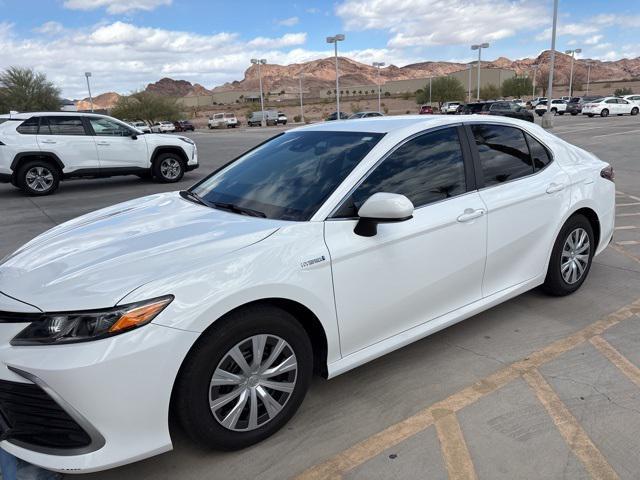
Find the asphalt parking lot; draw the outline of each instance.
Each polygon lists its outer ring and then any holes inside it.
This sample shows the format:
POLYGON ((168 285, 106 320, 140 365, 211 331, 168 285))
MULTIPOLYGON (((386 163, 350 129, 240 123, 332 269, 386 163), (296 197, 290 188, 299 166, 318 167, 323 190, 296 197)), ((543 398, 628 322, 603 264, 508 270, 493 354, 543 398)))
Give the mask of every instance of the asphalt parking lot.
MULTIPOLYGON (((174 426, 175 451, 115 470, 77 477, 95 480, 126 479, 284 479, 355 479, 428 478, 480 479, 638 478, 640 470, 640 265, 640 119, 636 117, 591 118, 556 116, 554 133, 610 162, 616 170, 617 202, 617 227, 612 245, 597 259, 583 288, 568 298, 550 298, 535 290, 327 382, 317 378, 296 417, 273 438, 243 451, 230 453, 206 451, 195 446, 174 426)), ((83 213, 124 200, 156 192, 184 188, 243 151, 276 133, 277 129, 242 129, 216 132, 201 131, 190 134, 198 146, 201 166, 176 185, 161 185, 131 177, 63 182, 57 194, 41 198, 26 197, 11 185, 1 184, 0 258, 45 229, 83 213)))

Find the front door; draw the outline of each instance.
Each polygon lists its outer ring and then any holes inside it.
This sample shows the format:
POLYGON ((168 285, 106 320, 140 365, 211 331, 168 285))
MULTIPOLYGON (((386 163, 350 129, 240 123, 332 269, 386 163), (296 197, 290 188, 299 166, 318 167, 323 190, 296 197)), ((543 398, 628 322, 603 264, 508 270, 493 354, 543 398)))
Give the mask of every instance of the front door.
POLYGON ((89 117, 89 121, 94 134, 102 173, 108 173, 110 169, 143 168, 148 168, 150 165, 146 142, 143 135, 136 135, 137 139, 131 135, 136 132, 124 125, 111 119, 102 117, 89 117))
POLYGON ((457 127, 447 127, 418 135, 400 146, 378 165, 344 202, 334 215, 325 222, 325 238, 331 257, 337 313, 340 332, 342 354, 347 355, 445 314, 480 299, 486 249, 486 222, 485 207, 477 192, 465 179, 465 163, 457 127), (380 224, 374 237, 362 237, 354 233, 356 211, 366 199, 379 191, 406 195, 415 205, 413 219, 398 223, 380 224))

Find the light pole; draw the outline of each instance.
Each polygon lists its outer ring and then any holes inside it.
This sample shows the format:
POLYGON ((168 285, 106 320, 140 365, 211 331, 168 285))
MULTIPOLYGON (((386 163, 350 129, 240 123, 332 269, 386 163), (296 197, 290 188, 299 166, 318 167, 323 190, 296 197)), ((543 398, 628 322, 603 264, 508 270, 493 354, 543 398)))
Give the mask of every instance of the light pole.
POLYGON ((432 78, 430 75, 429 80, 429 104, 432 108, 432 78))
POLYGON ((477 82, 477 101, 481 100, 480 99, 480 81, 481 59, 481 52, 483 48, 489 48, 490 44, 488 43, 483 43, 481 44, 476 44, 471 46, 471 50, 478 50, 478 56, 477 71, 478 69, 477 77, 478 75, 477 82))
POLYGON ((330 44, 334 44, 335 65, 336 73, 336 96, 337 116, 337 120, 341 120, 340 107, 340 99, 339 80, 338 57, 338 42, 345 40, 345 34, 337 34, 334 36, 330 36, 326 38, 326 42, 330 44))
POLYGON ((88 90, 91 108, 91 112, 95 111, 94 110, 93 102, 90 87, 89 77, 93 76, 91 72, 85 72, 85 74, 88 90))
POLYGON ((566 50, 564 54, 571 55, 570 81, 569 88, 569 96, 572 97, 573 95, 572 87, 573 87, 572 83, 573 79, 574 63, 574 58, 576 53, 581 53, 581 48, 577 48, 577 49, 570 50, 566 50))
POLYGON ((536 78, 539 65, 537 64, 535 65, 534 66, 533 80, 532 85, 533 83, 532 92, 532 99, 535 98, 536 88, 536 78))
POLYGON ((261 74, 261 65, 266 64, 267 60, 265 59, 254 59, 250 59, 252 64, 257 65, 258 71, 260 91, 260 97, 262 117, 261 118, 261 126, 265 127, 266 123, 264 108, 263 88, 261 74))
MULTIPOLYGON (((552 29, 550 60, 547 94, 547 104, 550 108, 553 97, 553 81, 555 58, 555 48, 557 24, 558 4, 558 0, 554 0, 554 7, 552 29)), ((542 126, 545 128, 553 128, 553 123, 551 113, 548 107, 542 118, 542 126)))
POLYGON ((378 94, 378 112, 381 112, 381 94, 380 73, 380 67, 384 67, 385 66, 385 62, 373 62, 373 66, 377 68, 377 72, 378 94))
POLYGON ((590 79, 590 69, 591 71, 592 62, 587 62, 588 70, 587 82, 586 95, 587 96, 589 95, 590 79))
POLYGON ((300 101, 301 121, 303 123, 305 123, 304 118, 303 97, 302 82, 303 74, 302 71, 299 75, 299 81, 300 101))
POLYGON ((468 101, 470 104, 471 100, 471 89, 472 71, 473 67, 472 63, 469 63, 468 66, 468 101))

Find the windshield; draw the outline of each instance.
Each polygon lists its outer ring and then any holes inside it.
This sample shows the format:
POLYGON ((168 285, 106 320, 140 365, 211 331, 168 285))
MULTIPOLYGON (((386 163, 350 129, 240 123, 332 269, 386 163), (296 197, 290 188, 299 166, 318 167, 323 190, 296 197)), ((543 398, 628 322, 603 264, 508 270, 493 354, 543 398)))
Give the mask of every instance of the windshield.
POLYGON ((210 204, 224 203, 264 213, 267 218, 296 221, 307 221, 352 170, 381 139, 384 134, 357 132, 301 131, 286 133, 274 138, 248 153, 194 187, 190 190, 210 204))

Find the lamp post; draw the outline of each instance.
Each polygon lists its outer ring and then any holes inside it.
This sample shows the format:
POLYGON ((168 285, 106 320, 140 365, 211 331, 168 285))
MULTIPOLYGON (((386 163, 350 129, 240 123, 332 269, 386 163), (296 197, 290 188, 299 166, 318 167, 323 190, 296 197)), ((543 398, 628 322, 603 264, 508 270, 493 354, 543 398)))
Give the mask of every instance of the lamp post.
POLYGON ((261 65, 266 64, 267 60, 265 59, 254 59, 250 59, 252 64, 257 65, 258 71, 259 80, 260 94, 261 110, 262 114, 261 121, 261 126, 265 127, 266 123, 264 108, 263 88, 261 74, 261 65))
POLYGON ((490 47, 490 43, 484 43, 480 44, 476 44, 471 46, 471 50, 478 50, 478 57, 477 70, 478 70, 477 77, 478 75, 477 82, 477 101, 481 100, 480 99, 480 82, 481 60, 481 52, 483 48, 485 49, 490 47))
POLYGON ((533 83, 532 92, 532 98, 535 98, 536 88, 536 78, 539 65, 537 64, 535 65, 534 66, 533 80, 532 85, 533 83))
POLYGON ((570 50, 566 50, 564 54, 571 55, 570 81, 569 88, 569 96, 572 97, 573 95, 572 84, 573 80, 574 62, 574 58, 576 53, 581 53, 581 48, 577 48, 577 49, 570 50))
POLYGON ((89 77, 93 76, 91 72, 85 72, 85 74, 88 90, 91 108, 91 112, 95 111, 94 110, 93 102, 90 87, 89 77))
POLYGON ((588 70, 587 80, 586 95, 587 96, 589 95, 590 79, 590 72, 592 64, 592 62, 587 62, 588 70))
POLYGON ((330 36, 326 38, 326 42, 330 44, 334 44, 335 67, 336 71, 336 92, 337 120, 341 120, 340 109, 340 99, 339 80, 338 57, 338 42, 345 40, 345 34, 337 34, 334 36, 330 36))
POLYGON ((302 71, 299 75, 299 84, 300 98, 300 102, 301 122, 305 124, 304 117, 303 98, 302 81, 303 75, 302 71))
POLYGON ((429 104, 432 108, 432 78, 430 75, 429 80, 429 104))
MULTIPOLYGON (((553 97, 553 81, 555 58, 555 49, 557 25, 558 4, 558 0, 554 0, 554 5, 552 29, 550 60, 547 94, 547 104, 550 108, 553 97)), ((549 107, 542 117, 542 124, 543 128, 553 128, 553 122, 549 107)))
POLYGON ((373 66, 377 68, 377 72, 378 94, 378 112, 382 111, 381 110, 381 94, 380 73, 380 67, 384 67, 385 66, 385 62, 373 62, 373 66))
POLYGON ((468 101, 470 104, 471 100, 471 89, 472 71, 473 67, 472 63, 469 63, 468 66, 468 101))

